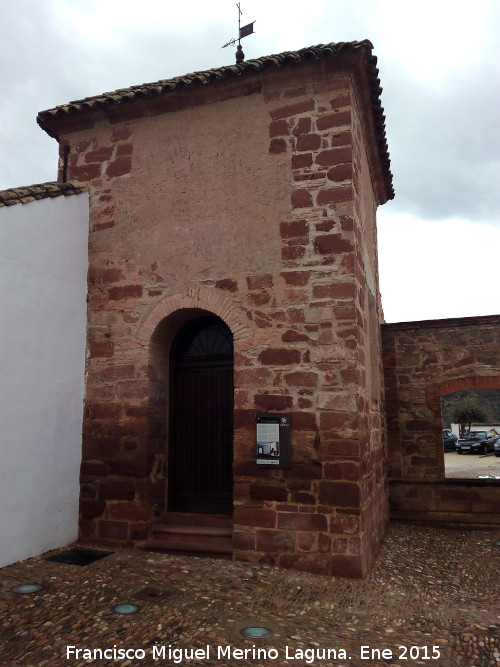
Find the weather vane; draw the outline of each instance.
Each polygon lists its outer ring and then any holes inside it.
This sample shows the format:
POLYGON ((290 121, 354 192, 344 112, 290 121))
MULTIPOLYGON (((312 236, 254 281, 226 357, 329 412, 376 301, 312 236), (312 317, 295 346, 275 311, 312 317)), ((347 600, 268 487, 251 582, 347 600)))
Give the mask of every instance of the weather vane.
POLYGON ((238 44, 236 54, 236 63, 238 64, 244 61, 245 56, 240 43, 241 39, 251 34, 253 34, 254 30, 253 28, 255 21, 252 22, 242 27, 241 26, 241 18, 242 12, 240 8, 240 3, 237 3, 238 13, 238 21, 239 37, 231 39, 225 44, 220 48, 224 48, 231 45, 234 45, 237 40, 238 44))

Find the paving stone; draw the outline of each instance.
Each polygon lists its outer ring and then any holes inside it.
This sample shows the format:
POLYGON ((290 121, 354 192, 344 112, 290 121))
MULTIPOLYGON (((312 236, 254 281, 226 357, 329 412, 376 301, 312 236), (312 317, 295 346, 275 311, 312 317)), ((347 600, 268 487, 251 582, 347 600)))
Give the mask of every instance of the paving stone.
MULTIPOLYGON (((44 555, 0 569, 0 666, 19 667, 50 665, 175 665, 174 657, 154 661, 152 647, 206 651, 210 646, 210 657, 186 659, 180 664, 193 666, 252 665, 258 667, 288 665, 299 667, 310 664, 352 667, 372 666, 493 667, 500 665, 499 548, 492 545, 500 537, 493 532, 443 529, 392 523, 369 575, 363 580, 350 580, 214 559, 169 555, 120 548, 111 555, 84 567, 46 561, 44 555), (66 660, 66 649, 70 645, 80 649, 143 649, 146 658, 128 657, 88 661, 83 654, 66 660), (242 627, 261 624, 274 630, 266 639, 248 639, 239 634, 242 627), (32 595, 15 594, 11 587, 28 582, 42 583, 44 589, 32 595), (127 602, 140 606, 137 614, 117 616, 112 607, 127 602), (151 588, 170 593, 161 599, 138 599, 137 594, 151 588), (226 653, 227 648, 251 650, 246 659, 226 653), (361 645, 382 653, 363 659, 361 645), (327 649, 337 649, 338 657, 323 658, 327 649), (260 657, 252 657, 251 649, 262 651, 260 657), (438 647, 439 657, 431 658, 434 646, 438 647)), ((103 548, 99 545, 81 544, 86 547, 103 548)))

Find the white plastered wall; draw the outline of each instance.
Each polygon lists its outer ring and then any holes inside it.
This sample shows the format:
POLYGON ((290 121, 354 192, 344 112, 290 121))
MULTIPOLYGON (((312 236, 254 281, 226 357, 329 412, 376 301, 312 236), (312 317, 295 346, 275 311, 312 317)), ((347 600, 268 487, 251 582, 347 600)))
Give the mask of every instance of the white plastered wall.
POLYGON ((0 208, 0 567, 73 542, 77 537, 80 463, 84 382, 88 246, 88 193, 83 193, 0 208))

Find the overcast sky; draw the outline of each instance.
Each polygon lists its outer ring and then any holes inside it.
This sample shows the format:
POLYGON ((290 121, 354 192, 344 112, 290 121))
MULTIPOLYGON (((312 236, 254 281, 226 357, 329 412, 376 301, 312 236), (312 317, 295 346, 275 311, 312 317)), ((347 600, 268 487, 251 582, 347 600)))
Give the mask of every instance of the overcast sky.
MULTIPOLYGON (((349 4, 343 0, 241 0, 242 26, 256 19, 255 34, 241 41, 247 59, 322 43, 369 39, 378 58, 396 199, 378 209, 381 289, 386 322, 500 314, 500 67, 499 63, 500 3, 496 0, 352 0, 349 4)), ((232 0, 176 2, 165 0, 0 0, 2 27, 0 45, 0 189, 56 180, 57 144, 36 125, 37 112, 73 100, 111 90, 234 63, 234 47, 219 48, 237 33, 237 7, 232 0)))

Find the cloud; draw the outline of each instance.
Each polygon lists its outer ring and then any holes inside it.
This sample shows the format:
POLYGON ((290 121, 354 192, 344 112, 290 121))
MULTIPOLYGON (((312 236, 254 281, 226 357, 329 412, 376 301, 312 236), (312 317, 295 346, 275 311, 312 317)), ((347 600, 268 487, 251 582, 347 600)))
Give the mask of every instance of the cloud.
POLYGON ((461 219, 433 220, 422 220, 409 215, 400 215, 383 211, 379 215, 378 228, 380 280, 383 307, 387 322, 484 315, 500 314, 500 293, 497 289, 499 269, 497 259, 500 249, 500 227, 461 219))
MULTIPOLYGON (((242 42, 247 59, 326 42, 371 39, 378 61, 396 197, 379 211, 384 275, 407 276, 407 266, 399 267, 399 254, 385 251, 384 231, 396 217, 403 221, 395 225, 394 234, 405 248, 402 228, 416 243, 422 234, 449 249, 450 239, 466 233, 484 239, 484 245, 499 241, 491 229, 500 226, 500 190, 497 183, 500 164, 500 126, 498 122, 500 66, 497 50, 500 4, 495 0, 475 0, 474 5, 443 0, 358 0, 347 4, 338 0, 316 0, 313 11, 300 0, 243 0, 243 23, 255 20, 256 33, 242 42)), ((234 0, 190 1, 190 6, 158 0, 66 0, 18 0, 3 7, 0 49, 2 95, 0 99, 0 189, 55 179, 57 163, 57 143, 36 126, 37 112, 72 100, 119 88, 234 63, 234 48, 221 49, 222 45, 237 34, 237 11, 234 0)), ((436 309, 429 295, 427 314, 418 306, 419 317, 433 317, 435 312, 445 312, 438 297, 436 309)), ((448 305, 453 303, 449 274, 442 274, 448 305)), ((415 318, 402 301, 400 319, 415 318)), ((390 291, 386 280, 387 313, 392 311, 390 291)), ((463 303, 463 314, 471 314, 468 301, 463 303)), ((462 252, 454 247, 454 256, 462 252)))

